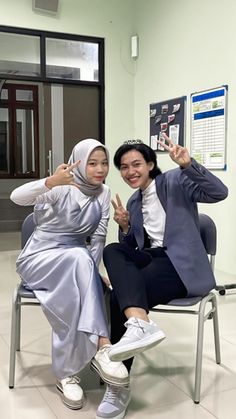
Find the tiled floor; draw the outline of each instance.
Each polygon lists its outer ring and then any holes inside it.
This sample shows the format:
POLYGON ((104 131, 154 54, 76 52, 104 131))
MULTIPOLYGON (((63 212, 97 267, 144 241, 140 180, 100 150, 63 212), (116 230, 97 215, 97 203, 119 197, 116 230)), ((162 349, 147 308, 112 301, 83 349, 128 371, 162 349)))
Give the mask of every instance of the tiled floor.
MULTIPOLYGON (((212 328, 212 322, 207 322, 205 329, 201 400, 199 405, 194 404, 191 397, 193 389, 195 353, 196 318, 191 316, 179 316, 163 314, 151 313, 151 317, 159 323, 167 335, 167 339, 160 345, 137 357, 132 371, 132 400, 126 415, 127 419, 144 419, 148 418, 171 419, 181 418, 208 419, 214 418, 223 419, 235 419, 236 383, 236 293, 229 292, 226 296, 218 296, 222 360, 222 365, 216 365, 214 361, 214 350, 212 328)), ((15 234, 8 235, 1 233, 0 238, 1 247, 0 256, 0 406, 1 418, 12 419, 44 419, 95 418, 96 407, 101 399, 104 391, 103 387, 99 385, 99 379, 88 368, 81 374, 82 384, 86 394, 86 403, 83 409, 78 411, 69 410, 61 403, 59 395, 55 387, 55 379, 51 371, 50 350, 50 329, 40 308, 23 307, 22 312, 22 347, 17 359, 15 388, 10 390, 8 384, 9 338, 11 318, 11 296, 18 279, 15 269, 15 260, 19 252, 18 250, 5 250, 19 248, 19 236, 15 234)), ((217 283, 236 282, 236 277, 217 272, 217 283)))

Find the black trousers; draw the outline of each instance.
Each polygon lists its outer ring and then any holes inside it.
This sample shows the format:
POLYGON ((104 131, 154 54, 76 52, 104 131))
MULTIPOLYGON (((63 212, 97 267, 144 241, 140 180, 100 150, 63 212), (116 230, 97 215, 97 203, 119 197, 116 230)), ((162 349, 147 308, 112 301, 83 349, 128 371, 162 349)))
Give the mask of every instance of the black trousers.
MULTIPOLYGON (((144 251, 134 250, 124 243, 113 243, 105 247, 104 252, 104 264, 113 287, 113 291, 110 294, 111 343, 118 342, 126 330, 124 324, 127 319, 124 314, 124 310, 129 307, 136 307, 143 308, 148 313, 149 309, 159 304, 166 304, 172 299, 185 297, 187 293, 184 285, 175 269, 163 248, 147 249, 144 251)), ((125 360, 126 367, 130 370, 133 359, 125 360)))

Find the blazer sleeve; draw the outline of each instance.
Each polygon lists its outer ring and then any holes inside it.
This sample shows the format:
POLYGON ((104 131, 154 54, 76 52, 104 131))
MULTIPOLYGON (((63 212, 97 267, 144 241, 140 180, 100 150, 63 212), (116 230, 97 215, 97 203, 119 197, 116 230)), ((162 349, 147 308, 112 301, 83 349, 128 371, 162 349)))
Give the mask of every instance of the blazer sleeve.
POLYGON ((188 168, 184 169, 176 169, 180 171, 179 180, 180 184, 184 190, 188 195, 192 202, 211 203, 218 202, 225 199, 228 195, 228 189, 219 178, 218 178, 203 166, 199 164, 192 158, 192 164, 188 168))

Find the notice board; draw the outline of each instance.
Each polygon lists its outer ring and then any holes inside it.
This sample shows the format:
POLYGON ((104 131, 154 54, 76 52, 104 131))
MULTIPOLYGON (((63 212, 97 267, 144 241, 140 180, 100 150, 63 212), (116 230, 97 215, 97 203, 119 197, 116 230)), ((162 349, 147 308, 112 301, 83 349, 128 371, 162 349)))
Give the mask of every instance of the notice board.
POLYGON ((164 141, 162 138, 162 134, 163 132, 169 136, 172 140, 175 143, 183 146, 185 142, 185 128, 186 96, 183 96, 159 102, 150 104, 150 145, 152 149, 158 152, 164 152, 165 150, 162 145, 157 143, 157 139, 164 141))

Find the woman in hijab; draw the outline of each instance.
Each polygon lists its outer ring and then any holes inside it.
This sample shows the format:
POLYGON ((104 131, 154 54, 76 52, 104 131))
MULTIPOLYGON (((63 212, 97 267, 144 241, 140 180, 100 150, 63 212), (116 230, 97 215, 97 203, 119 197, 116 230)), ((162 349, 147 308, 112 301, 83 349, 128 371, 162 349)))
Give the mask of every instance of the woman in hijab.
POLYGON ((103 182, 108 174, 109 166, 108 150, 99 141, 92 139, 81 140, 74 148, 68 163, 59 165, 53 175, 46 178, 27 183, 14 190, 11 195, 11 200, 20 205, 34 205, 34 219, 36 228, 16 261, 17 271, 26 287, 34 292, 52 328, 52 366, 57 379, 57 388, 61 392, 63 401, 70 409, 78 409, 82 407, 84 398, 83 391, 79 384, 80 380, 77 375, 92 359, 91 366, 105 382, 120 386, 127 385, 129 380, 128 373, 122 362, 113 362, 109 360, 108 353, 110 346, 107 324, 104 309, 102 284, 98 269, 105 243, 109 216, 110 190, 103 182), (86 243, 89 235, 90 245, 88 250, 86 243))

